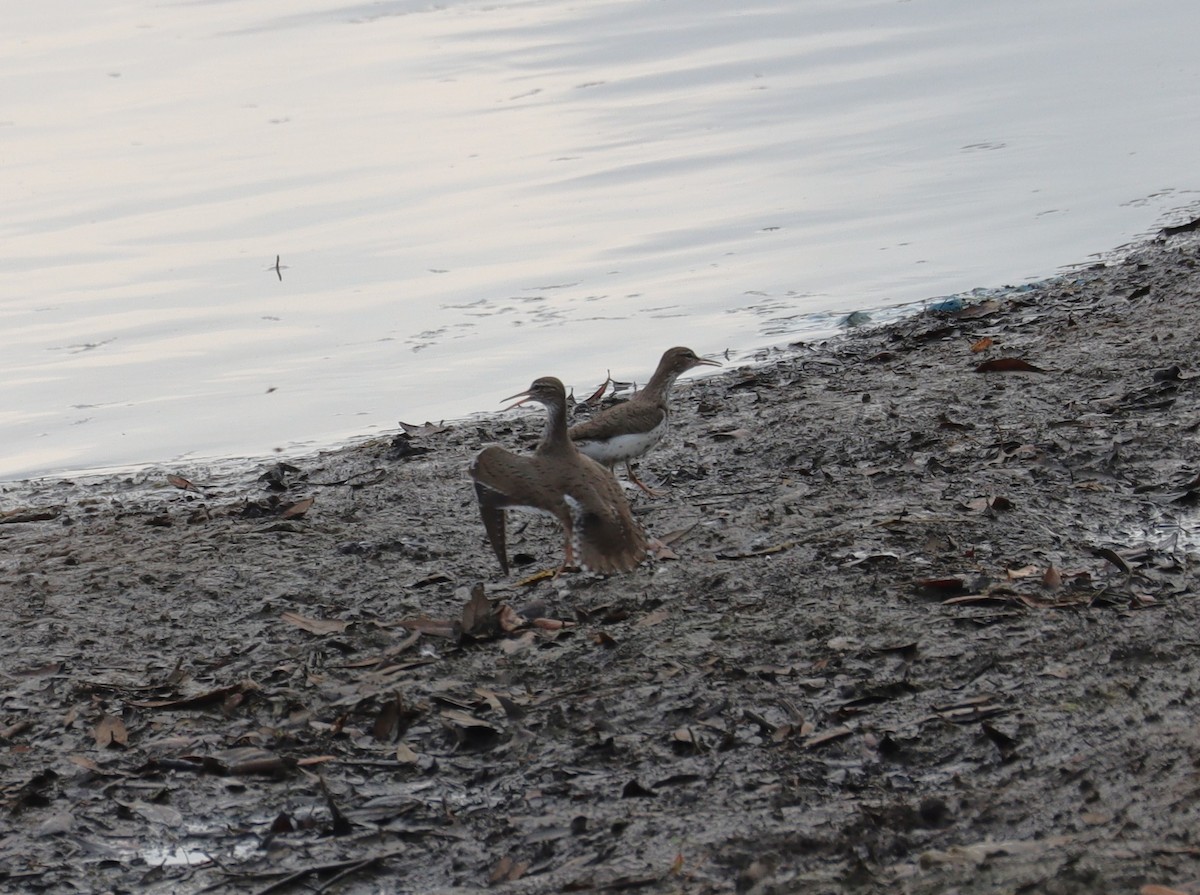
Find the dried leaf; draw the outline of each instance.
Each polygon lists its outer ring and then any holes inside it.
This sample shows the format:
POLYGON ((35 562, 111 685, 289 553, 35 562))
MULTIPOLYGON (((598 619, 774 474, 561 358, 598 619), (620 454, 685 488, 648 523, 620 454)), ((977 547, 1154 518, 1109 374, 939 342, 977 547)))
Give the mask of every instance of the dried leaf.
POLYGON ((722 560, 739 560, 767 556, 788 550, 795 545, 795 541, 788 541, 780 544, 757 548, 748 551, 732 553, 717 553, 716 558, 722 560))
POLYGON ((477 583, 472 589, 470 598, 464 607, 461 618, 461 631, 463 636, 475 639, 489 639, 500 635, 500 627, 490 602, 487 597, 482 583, 477 583))
POLYGON ((62 507, 50 507, 46 508, 20 508, 0 513, 0 523, 22 523, 36 521, 45 521, 58 517, 62 511, 62 507))
POLYGON ((1104 547, 1093 549, 1094 555, 1103 558, 1117 567, 1125 574, 1131 574, 1132 570, 1129 564, 1121 555, 1111 548, 1104 547))
POLYGON ((976 368, 976 372, 984 373, 991 372, 1024 372, 1043 373, 1047 371, 1019 358, 1009 357, 1007 358, 998 358, 980 363, 976 368))
POLYGON ((419 760, 419 755, 409 746, 406 743, 402 742, 397 745, 396 752, 396 760, 405 764, 416 764, 419 760))
POLYGON ((529 586, 547 580, 553 579, 557 573, 557 569, 546 569, 533 574, 516 582, 516 586, 520 587, 529 586))
POLYGON ((437 572, 411 582, 406 586, 411 589, 415 589, 430 586, 435 584, 451 582, 453 579, 448 575, 441 572, 437 572))
POLYGON ((737 440, 748 436, 752 434, 750 430, 745 428, 727 425, 710 429, 708 433, 714 440, 719 441, 737 440))
POLYGON ((970 349, 972 353, 979 353, 984 351, 991 347, 994 343, 994 340, 990 337, 983 337, 972 344, 970 349))
POLYGON ((321 619, 304 616, 292 611, 286 611, 281 614, 281 619, 315 635, 321 636, 343 632, 349 625, 348 621, 336 619, 321 619))
POLYGON ((612 381, 611 376, 611 372, 607 370, 605 382, 591 395, 580 403, 585 405, 592 406, 598 403, 603 397, 608 387, 612 381))
POLYGON ((840 726, 809 737, 803 741, 802 747, 807 749, 816 748, 846 737, 853 733, 853 729, 845 726, 840 726))
POLYGON ((670 617, 670 611, 665 608, 660 608, 644 616, 635 623, 635 627, 643 628, 653 626, 658 624, 670 617))
POLYGON ((405 433, 411 437, 417 437, 430 436, 444 433, 450 431, 451 427, 444 425, 444 420, 442 423, 436 424, 427 421, 422 425, 416 425, 410 424, 400 421, 399 424, 405 433))
POLYGON ((220 702, 224 703, 233 697, 244 695, 257 689, 256 685, 250 681, 244 681, 235 685, 219 688, 190 696, 167 699, 136 701, 131 700, 128 704, 140 708, 162 708, 181 709, 194 708, 220 702))
POLYGON ((309 497, 293 503, 285 510, 281 513, 280 518, 284 519, 299 518, 305 515, 315 502, 315 497, 309 497))
POLYGON ((1042 585, 1050 589, 1059 589, 1062 585, 1062 575, 1054 565, 1049 565, 1042 577, 1042 585))
POLYGON ((516 881, 521 878, 529 867, 529 862, 516 862, 511 857, 506 855, 489 874, 488 885, 496 885, 500 883, 516 881))
POLYGON ((437 619, 432 619, 425 617, 400 620, 399 625, 411 631, 416 631, 426 635, 447 638, 454 638, 458 637, 457 628, 457 623, 449 620, 437 619))
POLYGON ((128 746, 128 733, 124 722, 116 716, 105 714, 97 724, 93 734, 96 745, 100 748, 120 747, 124 748, 128 746))
POLYGON ((1015 580, 1030 577, 1038 574, 1042 571, 1039 566, 1031 564, 1017 569, 1006 569, 1006 575, 1009 580, 1015 580))
POLYGON ((171 485, 182 490, 186 490, 200 492, 201 489, 184 477, 174 474, 168 474, 166 478, 171 485))

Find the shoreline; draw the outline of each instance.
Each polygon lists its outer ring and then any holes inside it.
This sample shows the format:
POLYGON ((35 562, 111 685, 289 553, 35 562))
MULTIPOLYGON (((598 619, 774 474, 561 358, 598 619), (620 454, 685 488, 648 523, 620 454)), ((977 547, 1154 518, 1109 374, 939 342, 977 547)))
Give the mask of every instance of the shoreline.
POLYGON ((13 818, 0 885, 158 892, 241 891, 292 874, 314 882, 346 870, 340 891, 366 894, 384 883, 429 893, 641 890, 686 893, 1079 891, 1196 888, 1200 799, 1193 798, 1200 751, 1196 507, 1200 500, 1200 238, 1190 232, 1139 244, 1123 256, 1035 288, 947 313, 926 312, 675 386, 668 440, 639 463, 670 489, 658 500, 629 492, 638 518, 673 554, 612 578, 537 575, 556 564, 562 540, 548 519, 511 520, 512 576, 501 577, 478 515, 465 466, 487 442, 527 452, 541 434, 542 413, 498 414, 291 459, 247 462, 212 481, 168 482, 164 468, 94 481, 37 480, 0 486, 0 592, 8 616, 0 656, 4 692, 0 778, 13 818), (156 866, 167 848, 188 850, 197 863, 156 866), (480 588, 496 623, 477 627, 480 588))

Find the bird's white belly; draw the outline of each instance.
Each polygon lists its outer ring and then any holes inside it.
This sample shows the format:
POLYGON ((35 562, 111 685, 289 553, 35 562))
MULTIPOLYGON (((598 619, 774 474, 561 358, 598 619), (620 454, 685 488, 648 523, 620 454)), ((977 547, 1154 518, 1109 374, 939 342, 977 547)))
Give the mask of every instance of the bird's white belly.
POLYGON ((603 464, 609 465, 639 457, 661 440, 667 431, 668 425, 665 420, 649 432, 619 435, 605 440, 584 441, 576 442, 580 452, 603 464))

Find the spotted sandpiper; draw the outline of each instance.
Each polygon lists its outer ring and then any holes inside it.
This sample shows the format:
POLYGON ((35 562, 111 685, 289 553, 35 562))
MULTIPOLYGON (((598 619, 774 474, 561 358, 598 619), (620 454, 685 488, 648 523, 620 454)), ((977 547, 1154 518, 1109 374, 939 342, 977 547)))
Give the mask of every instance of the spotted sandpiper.
POLYGON ((548 414, 542 439, 532 456, 519 456, 495 445, 485 448, 471 464, 470 473, 475 482, 482 520, 494 551, 506 575, 509 569, 506 551, 505 508, 516 508, 551 514, 561 522, 565 535, 564 561, 559 571, 577 563, 589 571, 605 574, 631 570, 641 563, 647 552, 647 540, 611 470, 580 453, 566 433, 566 393, 561 381, 550 376, 536 379, 528 390, 505 400, 520 399, 512 407, 531 401, 543 404, 548 414))
POLYGON ((659 493, 641 482, 633 472, 631 461, 646 453, 664 437, 669 425, 668 392, 679 375, 697 366, 721 366, 720 362, 700 357, 687 347, 674 347, 665 352, 647 385, 629 400, 608 409, 571 429, 568 435, 582 453, 611 468, 618 462, 624 461, 629 480, 651 496, 659 493))

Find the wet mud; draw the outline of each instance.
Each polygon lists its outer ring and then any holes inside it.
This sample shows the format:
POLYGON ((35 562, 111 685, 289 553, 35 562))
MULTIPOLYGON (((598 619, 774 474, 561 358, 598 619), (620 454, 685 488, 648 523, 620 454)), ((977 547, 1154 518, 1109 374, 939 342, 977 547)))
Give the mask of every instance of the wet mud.
MULTIPOLYGON (((607 578, 539 575, 561 561, 561 537, 549 519, 518 516, 509 523, 514 574, 503 578, 484 536, 466 466, 488 442, 528 451, 542 428, 538 410, 435 426, 301 460, 148 470, 129 477, 0 485, 0 789, 0 890, 16 892, 755 892, 1134 892, 1147 885, 1200 893, 1200 623, 1195 584, 1200 406, 1200 241, 1183 232, 1037 286, 774 353, 759 364, 676 385, 672 434, 639 465, 668 491, 656 500, 629 489, 637 517, 664 546, 636 572, 607 578)), ((495 374, 497 398, 527 386, 495 374)))

